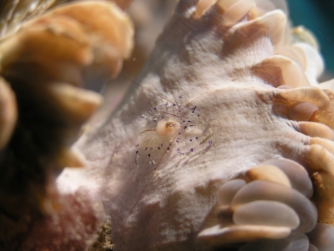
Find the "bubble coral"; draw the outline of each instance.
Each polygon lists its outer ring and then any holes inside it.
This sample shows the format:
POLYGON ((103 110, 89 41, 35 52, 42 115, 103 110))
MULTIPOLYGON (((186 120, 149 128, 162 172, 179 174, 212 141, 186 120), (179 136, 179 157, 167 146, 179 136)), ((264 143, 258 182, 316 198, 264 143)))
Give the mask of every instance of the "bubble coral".
POLYGON ((0 125, 0 212, 1 226, 0 241, 6 250, 17 248, 20 236, 30 228, 35 219, 63 208, 55 186, 55 179, 64 167, 84 167, 84 158, 72 145, 79 135, 83 125, 102 102, 101 95, 83 88, 100 89, 103 84, 99 79, 107 80, 118 74, 124 58, 128 57, 132 47, 133 28, 130 19, 113 3, 88 1, 56 6, 42 15, 40 14, 58 1, 46 1, 40 4, 35 1, 6 1, 0 17, 3 35, 0 41, 0 102, 1 106, 0 125), (90 88, 92 82, 98 81, 100 85, 90 88), (89 13, 92 20, 85 19, 89 13))

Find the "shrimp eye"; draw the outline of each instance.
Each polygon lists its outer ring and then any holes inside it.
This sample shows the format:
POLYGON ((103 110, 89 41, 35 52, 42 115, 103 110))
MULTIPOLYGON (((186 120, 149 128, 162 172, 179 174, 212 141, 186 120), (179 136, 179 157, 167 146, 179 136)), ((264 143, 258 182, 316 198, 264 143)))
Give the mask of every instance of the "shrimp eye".
POLYGON ((166 125, 166 129, 171 128, 175 126, 175 123, 173 122, 167 122, 166 125))

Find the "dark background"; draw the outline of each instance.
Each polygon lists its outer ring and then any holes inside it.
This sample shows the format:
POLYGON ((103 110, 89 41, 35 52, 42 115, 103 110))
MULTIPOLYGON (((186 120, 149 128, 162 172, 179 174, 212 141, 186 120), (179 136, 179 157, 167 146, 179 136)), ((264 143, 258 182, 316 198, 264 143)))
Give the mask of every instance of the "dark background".
POLYGON ((326 79, 330 78, 334 78, 334 0, 288 0, 290 16, 293 26, 302 25, 312 31, 317 38, 320 45, 320 49, 325 61, 326 68, 327 74, 323 77, 326 79))

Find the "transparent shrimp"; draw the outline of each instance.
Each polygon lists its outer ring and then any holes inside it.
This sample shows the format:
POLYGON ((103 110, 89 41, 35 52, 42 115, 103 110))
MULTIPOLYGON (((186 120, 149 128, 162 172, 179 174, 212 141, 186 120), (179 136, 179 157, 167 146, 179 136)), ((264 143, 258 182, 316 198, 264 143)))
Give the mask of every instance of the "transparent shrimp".
POLYGON ((199 156, 199 153, 203 153, 203 150, 213 145, 211 138, 213 134, 214 118, 207 118, 201 115, 200 110, 196 104, 198 97, 187 102, 183 106, 183 95, 176 96, 172 94, 173 100, 164 97, 146 88, 144 89, 161 98, 161 104, 150 108, 147 114, 141 115, 141 119, 148 121, 146 125, 139 133, 138 141, 135 144, 135 165, 139 168, 151 168, 152 171, 156 171, 163 160, 172 157, 191 158, 189 157, 199 156))

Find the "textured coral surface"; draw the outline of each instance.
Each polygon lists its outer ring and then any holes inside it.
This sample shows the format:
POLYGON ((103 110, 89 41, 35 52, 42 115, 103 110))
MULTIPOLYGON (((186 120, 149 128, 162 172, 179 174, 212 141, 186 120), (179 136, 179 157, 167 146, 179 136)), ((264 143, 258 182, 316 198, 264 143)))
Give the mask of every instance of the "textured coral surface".
MULTIPOLYGON (((316 225, 317 212, 309 199, 313 195, 310 180, 304 170, 302 186, 295 185, 284 170, 282 175, 288 182, 282 182, 280 178, 268 178, 270 171, 280 166, 275 161, 272 167, 260 169, 264 174, 247 180, 245 172, 267 160, 284 158, 300 162, 310 174, 328 164, 322 163, 319 167, 316 159, 322 158, 326 140, 311 137, 331 138, 320 133, 321 127, 331 135, 331 129, 307 122, 315 110, 324 111, 329 105, 329 98, 325 93, 311 85, 317 85, 316 78, 322 70, 322 61, 310 40, 291 44, 285 14, 267 2, 247 3, 243 1, 220 1, 210 6, 215 1, 204 1, 196 8, 195 1, 182 1, 159 39, 149 61, 137 79, 123 106, 101 127, 88 133, 79 144, 89 163, 85 172, 67 170, 60 178, 58 183, 66 192, 66 183, 69 190, 89 185, 96 196, 102 198, 106 213, 111 216, 114 250, 187 250, 197 248, 204 250, 245 241, 251 243, 243 250, 251 250, 260 238, 281 239, 282 246, 300 242, 301 249, 309 249, 309 242, 305 234, 316 225), (279 219, 270 222, 263 217, 253 222, 239 221, 239 212, 237 208, 246 203, 245 208, 252 207, 248 203, 265 200, 265 207, 281 211, 284 205, 288 205, 287 214, 298 225, 288 224, 278 225, 279 219), (246 180, 245 189, 252 191, 247 196, 251 199, 241 202, 233 202, 233 197, 222 209, 217 202, 217 191, 221 185, 239 175, 246 180), (265 187, 273 192, 266 195, 258 192, 265 187), (280 196, 279 189, 287 191, 280 196), (288 213, 291 208, 298 214, 288 213), (297 200, 299 205, 293 204, 292 200, 297 200), (279 201, 278 205, 267 201, 279 201)), ((294 173, 301 169, 296 162, 292 162, 294 173)), ((269 248, 275 248, 277 241, 268 241, 269 248)), ((291 164, 286 159, 282 159, 283 167, 291 164)), ((285 10, 284 2, 279 2, 278 6, 285 10)))

